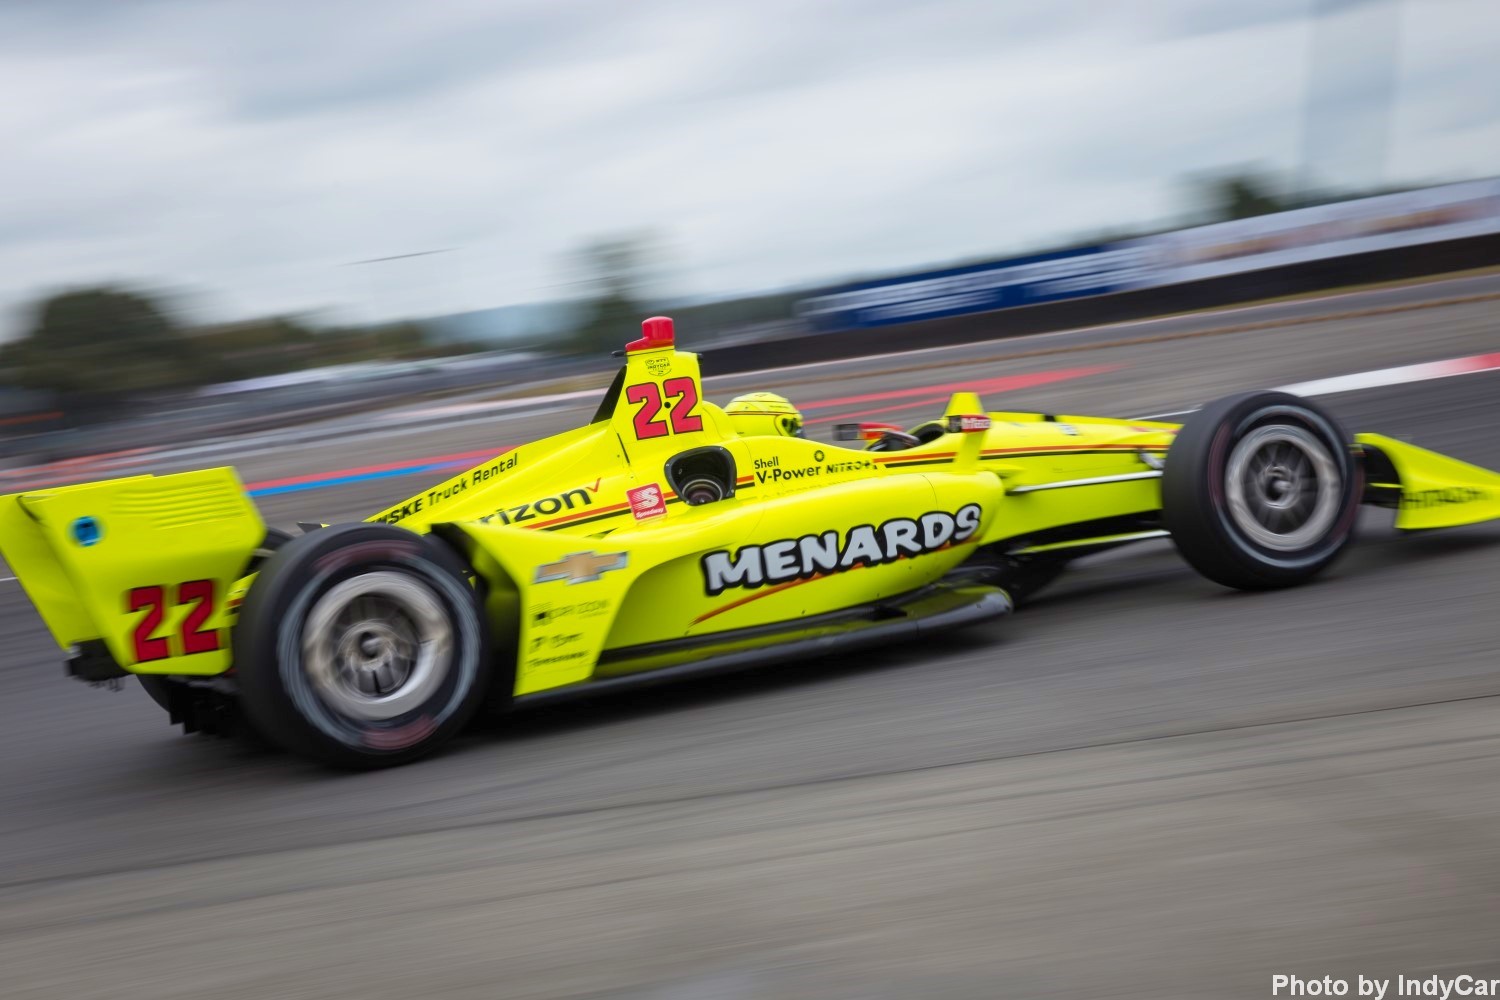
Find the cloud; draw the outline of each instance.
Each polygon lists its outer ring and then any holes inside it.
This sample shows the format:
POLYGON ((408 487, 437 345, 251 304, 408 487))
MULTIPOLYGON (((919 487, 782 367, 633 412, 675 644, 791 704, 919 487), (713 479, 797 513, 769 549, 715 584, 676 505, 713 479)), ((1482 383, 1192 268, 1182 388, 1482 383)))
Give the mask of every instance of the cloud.
MULTIPOLYGON (((1233 5, 1207 0, 998 4, 986 0, 763 2, 552 0, 364 0, 358 3, 59 0, 0 7, 1 162, 0 310, 14 310, 48 288, 108 279, 202 289, 196 307, 211 317, 330 307, 359 318, 475 308, 560 294, 569 250, 601 232, 651 228, 672 247, 674 285, 684 294, 747 291, 1038 246, 1119 226, 1154 223, 1178 212, 1182 176, 1246 162, 1291 170, 1301 158, 1309 32, 1304 0, 1233 5), (451 255, 350 267, 350 261, 450 246, 451 255)), ((1500 29, 1500 10, 1486 0, 1434 0, 1403 6, 1386 181, 1500 172, 1500 71, 1486 42, 1500 29)), ((1358 35, 1325 89, 1358 116, 1363 92, 1358 35)))

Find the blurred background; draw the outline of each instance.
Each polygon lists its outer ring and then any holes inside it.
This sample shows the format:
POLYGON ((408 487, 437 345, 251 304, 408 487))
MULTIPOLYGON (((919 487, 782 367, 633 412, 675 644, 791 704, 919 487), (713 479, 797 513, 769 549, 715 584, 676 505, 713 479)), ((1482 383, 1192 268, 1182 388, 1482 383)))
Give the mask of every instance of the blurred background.
MULTIPOLYGON (((672 314, 681 348, 701 352, 708 399, 770 389, 792 397, 816 439, 850 418, 917 422, 964 388, 998 408, 1174 419, 1227 392, 1281 386, 1315 397, 1345 422, 1500 469, 1500 5, 1493 0, 632 0, 53 0, 0 3, 0 493, 131 474, 233 464, 270 524, 359 519, 502 450, 585 422, 643 316, 672 314)), ((1493 975, 1500 850, 1497 530, 1491 525, 1405 538, 1372 510, 1360 545, 1321 581, 1291 593, 1230 594, 1192 574, 1165 541, 1089 559, 1012 619, 954 637, 518 715, 438 757, 388 773, 335 776, 280 756, 177 733, 135 684, 110 697, 64 680, 57 651, 7 567, 0 566, 0 996, 11 997, 791 997, 1271 996, 1272 975, 1493 975)))
MULTIPOLYGON (((1132 246, 1134 238, 1395 192, 1407 198, 1222 233, 1226 245, 1284 230, 1322 261, 1369 250, 1494 232, 1496 188, 1443 188, 1500 172, 1500 67, 1493 55, 1500 14, 1488 0, 1171 0, 1126 4, 1068 0, 1039 9, 990 2, 757 4, 535 2, 310 4, 65 1, 0 7, 0 49, 7 92, 0 180, 12 194, 0 209, 0 461, 54 459, 173 437, 176 416, 197 435, 418 395, 448 394, 594 370, 642 315, 671 310, 700 349, 767 341, 828 356, 867 352, 888 341, 871 336, 799 343, 812 335, 1094 294, 1109 300, 1044 316, 986 318, 970 335, 986 337, 1338 284, 1370 276, 1357 265, 1244 277, 1280 261, 1237 247, 1239 281, 1120 303, 1122 290, 1200 281, 1160 238, 1125 257, 1084 253, 1066 272, 966 303, 911 303, 879 320, 812 300, 838 286, 945 267, 1132 246), (118 435, 98 425, 135 417, 118 435)), ((1491 263, 1489 241, 1431 260, 1386 261, 1380 275, 1491 263)), ((724 354, 724 369, 755 364, 754 351, 724 354)))

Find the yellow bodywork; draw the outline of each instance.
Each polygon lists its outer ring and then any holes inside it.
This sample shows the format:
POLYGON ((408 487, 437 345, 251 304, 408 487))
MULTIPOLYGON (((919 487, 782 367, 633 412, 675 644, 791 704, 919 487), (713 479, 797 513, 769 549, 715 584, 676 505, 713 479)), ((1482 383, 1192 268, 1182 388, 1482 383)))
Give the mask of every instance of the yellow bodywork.
MULTIPOLYGON (((677 663, 699 652, 780 642, 804 619, 919 592, 991 544, 1037 554, 1058 548, 1054 532, 1099 523, 1098 542, 1109 544, 1135 537, 1117 525, 1160 510, 1159 470, 1179 425, 1150 421, 985 411, 973 393, 957 393, 940 422, 916 428, 924 443, 904 451, 873 451, 779 435, 740 436, 720 408, 702 399, 697 357, 666 344, 632 349, 595 422, 503 453, 368 518, 438 535, 463 550, 481 587, 498 655, 513 663, 516 695, 677 663), (733 464, 734 495, 697 506, 683 502, 667 473, 668 463, 695 449, 709 449, 733 464)), ((245 572, 265 526, 231 469, 134 478, 0 496, 0 548, 61 647, 101 639, 118 665, 130 672, 209 676, 229 669, 233 611, 254 579, 245 572)), ((1398 527, 1434 527, 1500 516, 1500 475, 1377 436, 1359 435, 1391 457, 1404 496, 1453 498, 1440 503, 1401 503, 1398 527)))
POLYGON ((1399 490, 1395 526, 1403 530, 1431 529, 1476 523, 1500 517, 1500 474, 1383 435, 1363 433, 1355 435, 1356 444, 1375 447, 1389 459, 1397 474, 1397 482, 1388 484, 1374 483, 1369 485, 1399 490))
POLYGON ((0 550, 59 645, 65 649, 89 640, 102 640, 117 663, 135 673, 218 674, 230 667, 228 594, 266 532, 261 517, 231 468, 220 468, 159 477, 144 476, 34 491, 0 498, 0 550), (143 663, 137 655, 138 642, 167 654, 143 663), (132 607, 132 594, 151 599, 151 588, 159 588, 161 601, 132 607), (146 628, 148 616, 160 616, 156 627, 146 628), (80 524, 94 525, 80 541, 80 524), (187 645, 215 647, 192 653, 187 645), (220 599, 203 599, 204 588, 220 599))

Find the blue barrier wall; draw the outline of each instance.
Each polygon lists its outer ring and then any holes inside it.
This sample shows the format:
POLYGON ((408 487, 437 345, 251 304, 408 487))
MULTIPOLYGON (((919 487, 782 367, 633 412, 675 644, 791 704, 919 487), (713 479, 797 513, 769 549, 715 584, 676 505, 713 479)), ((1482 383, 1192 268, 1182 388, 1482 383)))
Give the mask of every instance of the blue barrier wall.
POLYGON ((820 330, 867 328, 928 320, 1119 291, 1137 286, 1148 251, 1135 244, 1106 244, 853 284, 800 302, 799 314, 820 330))
POLYGON ((1015 307, 1156 287, 1182 286, 1223 277, 1397 249, 1451 242, 1500 233, 1500 177, 1306 207, 1119 242, 855 283, 805 299, 798 304, 798 314, 819 332, 856 330, 965 316, 1015 307))

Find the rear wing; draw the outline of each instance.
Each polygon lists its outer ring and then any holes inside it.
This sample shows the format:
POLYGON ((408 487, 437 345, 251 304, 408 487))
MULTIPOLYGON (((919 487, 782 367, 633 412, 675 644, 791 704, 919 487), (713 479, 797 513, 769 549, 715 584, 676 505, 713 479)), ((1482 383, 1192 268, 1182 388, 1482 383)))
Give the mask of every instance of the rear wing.
POLYGON ((59 646, 66 650, 95 640, 103 642, 116 664, 133 672, 207 675, 223 672, 230 664, 227 594, 264 538, 264 522, 231 468, 221 468, 159 477, 142 476, 0 496, 0 551, 59 646))

